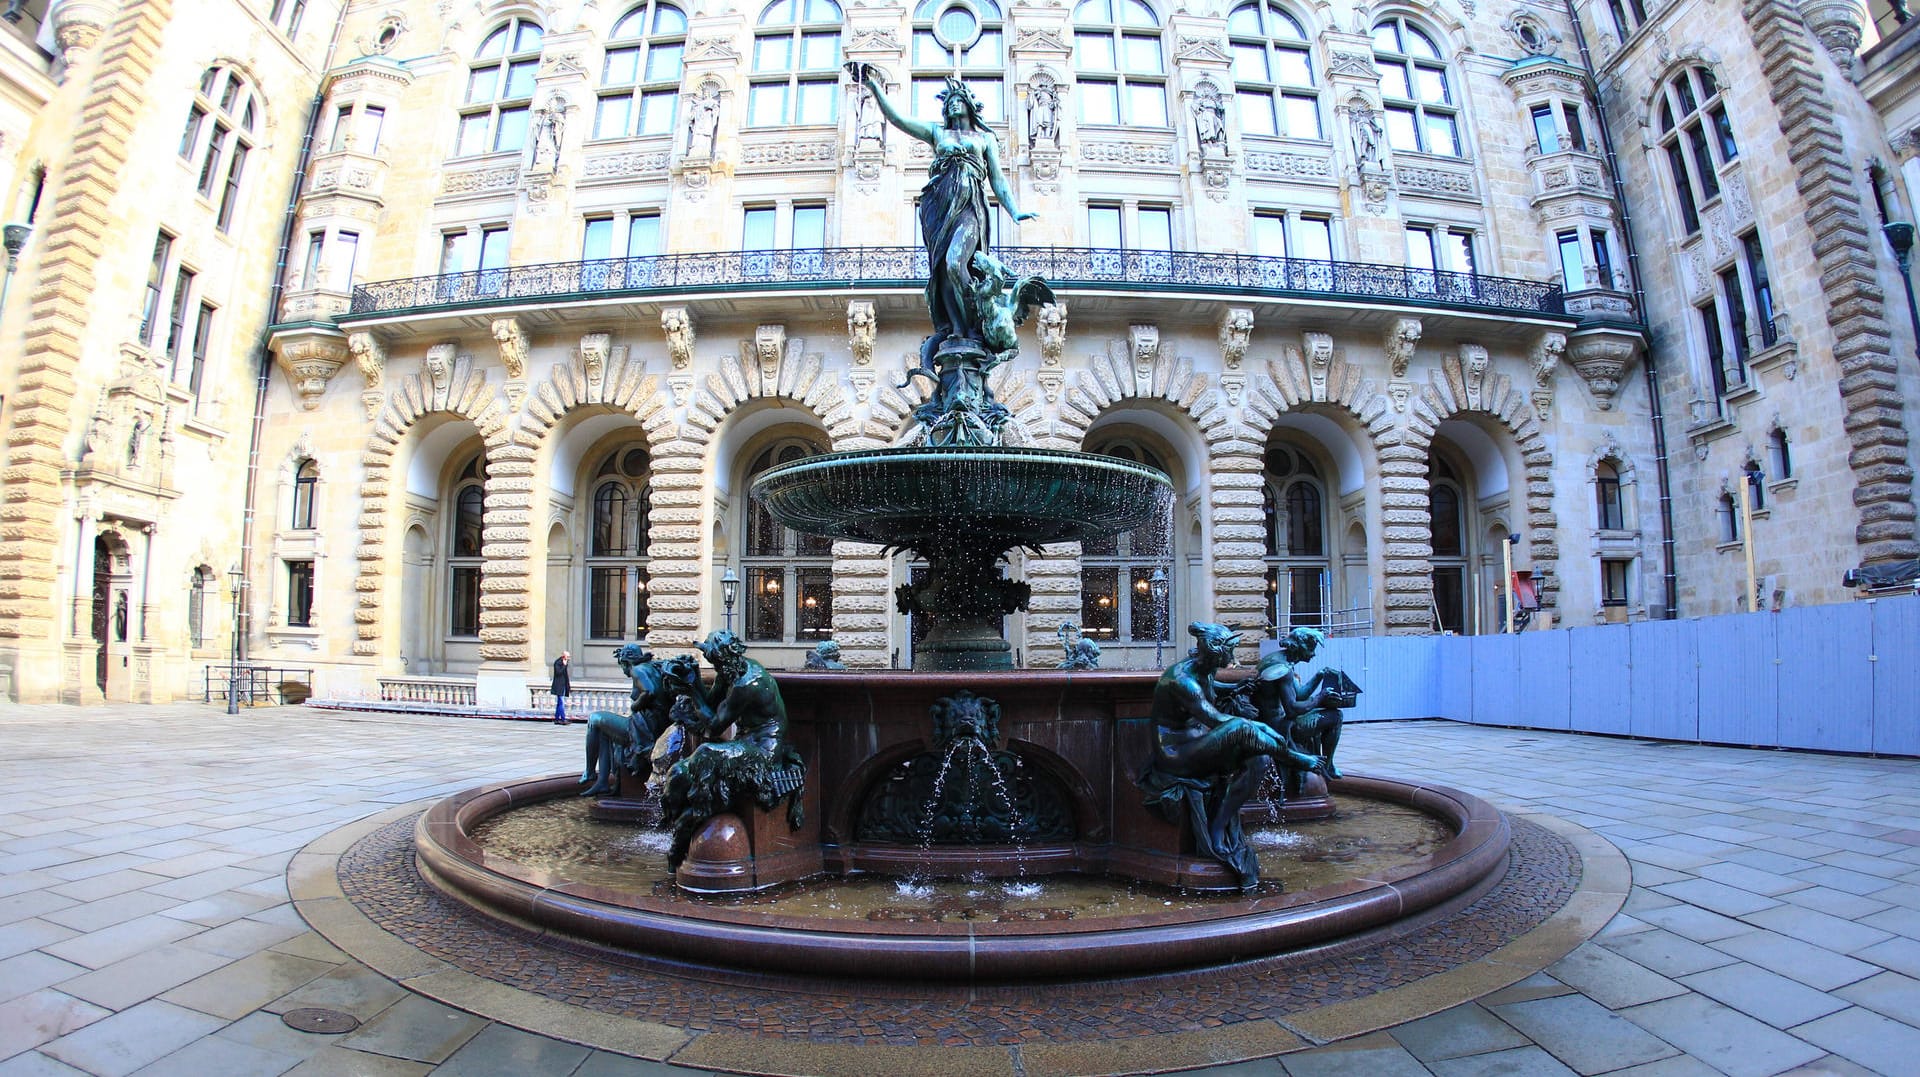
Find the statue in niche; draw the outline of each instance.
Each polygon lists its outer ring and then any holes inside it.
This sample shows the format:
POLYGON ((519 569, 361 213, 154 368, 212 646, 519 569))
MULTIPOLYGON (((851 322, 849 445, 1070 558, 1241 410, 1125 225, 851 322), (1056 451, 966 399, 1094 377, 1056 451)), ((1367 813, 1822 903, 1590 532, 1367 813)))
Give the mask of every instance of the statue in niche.
POLYGON ((1211 81, 1202 81, 1197 86, 1192 107, 1194 114, 1196 137, 1203 156, 1210 152, 1224 153, 1226 148, 1226 124, 1224 103, 1218 90, 1211 81))
POLYGON ((534 111, 532 137, 533 154, 531 166, 532 170, 550 172, 557 168, 564 136, 564 128, 568 107, 562 98, 556 95, 548 98, 546 105, 534 111))
POLYGON ((719 813, 741 811, 751 804, 769 812, 785 798, 789 825, 797 829, 805 819, 801 796, 805 778, 805 762, 786 742, 787 715, 781 693, 771 674, 758 662, 746 657, 746 645, 730 631, 715 631, 697 646, 717 674, 709 692, 680 695, 671 706, 671 719, 697 738, 707 738, 669 771, 662 799, 663 813, 671 822, 672 840, 667 863, 678 869, 701 825, 719 813), (732 726, 733 739, 718 739, 732 726))
POLYGON ((1139 779, 1149 806, 1172 822, 1187 822, 1199 851, 1233 870, 1242 888, 1250 889, 1259 882, 1258 861, 1241 828, 1240 811, 1257 788, 1269 758, 1277 767, 1326 772, 1326 761, 1297 751, 1282 734, 1256 717, 1238 713, 1236 692, 1214 680, 1214 674, 1231 666, 1241 635, 1217 623, 1193 622, 1187 629, 1197 642, 1190 655, 1167 668, 1155 686, 1151 712, 1157 748, 1139 779))
POLYGON ((886 122, 877 105, 870 90, 862 87, 857 101, 855 121, 855 136, 856 148, 870 145, 877 148, 883 145, 886 122))
POLYGON ((1372 108, 1364 101, 1356 99, 1350 107, 1351 136, 1357 165, 1363 171, 1376 171, 1382 167, 1382 146, 1385 135, 1379 111, 1372 108))
POLYGON ((150 421, 146 413, 135 413, 129 435, 126 454, 126 464, 129 469, 136 469, 141 466, 144 456, 146 439, 150 428, 150 421))
POLYGON ((117 591, 114 599, 112 616, 114 637, 117 642, 127 642, 129 635, 129 599, 126 591, 117 591))
POLYGON ((1060 95, 1057 85, 1049 77, 1037 76, 1030 89, 1029 124, 1029 145, 1057 148, 1059 143, 1060 95))
POLYGON ((1065 622, 1055 630, 1064 648, 1064 656, 1056 668, 1069 671, 1085 671, 1099 668, 1101 652, 1096 642, 1086 638, 1077 624, 1073 622, 1065 622))
POLYGON ((702 86, 701 93, 688 104, 688 134, 685 153, 688 157, 709 158, 714 156, 721 101, 718 88, 711 83, 702 86))
MULTIPOLYGON (((632 775, 642 787, 653 772, 653 753, 660 739, 673 728, 672 707, 682 695, 700 692, 698 659, 686 654, 661 663, 642 644, 626 644, 616 649, 615 656, 622 671, 632 682, 630 710, 625 714, 599 710, 588 717, 585 747, 585 768, 579 782, 587 787, 581 796, 612 795, 620 791, 625 775, 632 775)), ((670 764, 684 751, 684 734, 667 749, 670 764)))

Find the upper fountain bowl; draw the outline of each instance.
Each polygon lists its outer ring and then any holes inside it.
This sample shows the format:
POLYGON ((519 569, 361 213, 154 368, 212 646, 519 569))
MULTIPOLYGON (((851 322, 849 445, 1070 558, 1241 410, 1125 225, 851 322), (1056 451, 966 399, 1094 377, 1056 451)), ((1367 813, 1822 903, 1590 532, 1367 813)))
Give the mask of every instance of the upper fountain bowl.
POLYGON ((775 467, 757 478, 751 489, 785 525, 803 532, 915 550, 956 543, 1003 552, 1016 546, 1101 539, 1164 518, 1173 496, 1172 480, 1157 469, 1108 456, 1040 448, 907 447, 826 454, 775 467))

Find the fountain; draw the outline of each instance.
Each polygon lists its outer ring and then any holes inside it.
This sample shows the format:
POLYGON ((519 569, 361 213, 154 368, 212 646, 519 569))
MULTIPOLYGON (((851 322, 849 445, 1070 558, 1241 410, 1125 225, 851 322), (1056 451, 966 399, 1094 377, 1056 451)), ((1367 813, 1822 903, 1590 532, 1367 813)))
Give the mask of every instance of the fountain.
MULTIPOLYGON (((729 632, 715 632, 699 648, 716 673, 710 689, 679 664, 623 653, 634 682, 632 717, 606 715, 586 777, 601 794, 617 766, 637 788, 646 771, 630 749, 674 724, 700 743, 669 769, 656 813, 673 829, 663 855, 638 853, 589 821, 574 776, 507 783, 448 799, 423 815, 414 839, 420 873, 444 891, 496 917, 646 955, 793 973, 970 981, 1117 975, 1238 960, 1307 948, 1460 906, 1488 888, 1507 858, 1508 822, 1488 804, 1451 790, 1379 778, 1341 777, 1332 764, 1341 711, 1358 690, 1344 674, 1296 675, 1319 636, 1297 631, 1249 680, 1226 675, 1241 637, 1219 624, 1193 624, 1194 652, 1161 673, 1014 669, 1000 621, 1026 603, 1027 586, 1000 573, 1011 550, 1114 536, 1166 513, 1173 491, 1165 474, 1125 460, 1001 444, 1010 417, 988 388, 989 372, 1018 353, 1013 328, 1052 293, 1043 281, 1015 278, 988 252, 986 187, 1020 220, 970 92, 950 79, 938 126, 898 115, 865 66, 850 65, 892 123, 935 149, 920 212, 932 268, 926 296, 934 327, 910 376, 931 382, 915 446, 814 456, 764 472, 751 491, 793 529, 917 552, 929 565, 923 581, 897 589, 899 608, 933 624, 909 671, 811 670, 772 677, 729 632), (1277 807, 1253 799, 1263 785, 1287 796, 1277 807), (1270 823, 1330 828, 1290 837, 1270 823), (1318 858, 1288 852, 1302 841, 1318 858)), ((596 803, 600 818, 648 818, 629 788, 625 801, 596 803)))

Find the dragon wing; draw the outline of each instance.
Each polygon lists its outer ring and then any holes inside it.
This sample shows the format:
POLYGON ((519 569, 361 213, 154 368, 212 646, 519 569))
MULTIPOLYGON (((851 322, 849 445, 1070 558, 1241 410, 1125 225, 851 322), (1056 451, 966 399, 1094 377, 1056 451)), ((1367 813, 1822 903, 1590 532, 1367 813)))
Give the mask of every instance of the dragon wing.
POLYGON ((1023 325, 1037 306, 1057 301, 1054 292, 1043 279, 1033 276, 1022 276, 1014 283, 1011 299, 1013 305, 1014 321, 1015 325, 1023 325))

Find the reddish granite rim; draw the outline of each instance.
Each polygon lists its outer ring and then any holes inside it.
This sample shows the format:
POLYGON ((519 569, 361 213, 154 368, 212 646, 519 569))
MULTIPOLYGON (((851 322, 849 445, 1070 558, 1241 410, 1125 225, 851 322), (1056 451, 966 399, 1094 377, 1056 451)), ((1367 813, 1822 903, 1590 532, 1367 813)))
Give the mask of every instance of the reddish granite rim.
POLYGON ((696 905, 576 883, 488 855, 467 836, 474 825, 501 811, 575 792, 576 778, 559 776, 484 786, 438 802, 423 815, 415 828, 415 862, 429 883, 480 912, 537 931, 696 964, 813 975, 955 981, 998 981, 1126 975, 1252 959, 1303 950, 1383 927, 1454 899, 1496 880, 1506 860, 1511 831, 1505 817, 1485 801, 1450 788, 1355 775, 1331 783, 1333 794, 1367 797, 1411 806, 1443 820, 1457 835, 1430 856, 1394 872, 1329 887, 1133 918, 1125 928, 1106 926, 1076 929, 1070 924, 876 924, 836 922, 831 930, 804 919, 755 913, 751 908, 696 905))

